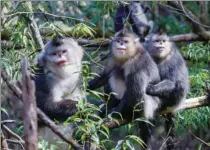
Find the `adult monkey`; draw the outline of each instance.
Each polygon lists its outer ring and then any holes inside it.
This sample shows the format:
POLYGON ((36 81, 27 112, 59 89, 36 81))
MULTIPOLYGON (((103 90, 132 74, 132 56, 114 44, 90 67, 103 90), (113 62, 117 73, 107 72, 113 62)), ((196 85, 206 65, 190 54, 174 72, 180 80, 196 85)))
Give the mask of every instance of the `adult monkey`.
MULTIPOLYGON (((34 77, 36 88, 36 96, 37 106, 48 115, 51 119, 55 119, 59 121, 63 121, 74 114, 77 110, 76 104, 80 101, 83 97, 78 86, 78 82, 79 80, 82 67, 83 49, 82 47, 78 45, 76 41, 71 38, 56 36, 51 41, 47 43, 42 51, 37 57, 37 65, 38 69, 34 77)), ((50 143, 56 144, 60 149, 67 149, 68 145, 66 144, 58 146, 58 142, 60 138, 54 134, 51 130, 46 127, 39 126, 39 135, 50 143)), ((66 126, 58 124, 60 130, 67 136, 72 136, 72 135, 76 128, 77 127, 73 124, 66 126)))
POLYGON ((182 106, 184 103, 185 98, 188 91, 189 86, 188 79, 189 78, 188 74, 188 70, 186 66, 185 62, 183 58, 174 44, 171 42, 166 34, 156 33, 158 34, 152 34, 150 35, 146 44, 147 45, 147 49, 149 53, 157 64, 158 66, 161 82, 160 82, 156 84, 150 84, 147 88, 147 94, 154 96, 158 96, 161 100, 161 105, 159 110, 166 109, 170 110, 173 113, 167 114, 166 123, 166 128, 168 132, 171 129, 169 136, 170 136, 168 140, 167 139, 168 150, 173 149, 174 145, 172 139, 174 135, 174 130, 173 132, 174 126, 174 116, 173 114, 177 112, 182 106))
POLYGON ((146 100, 144 107, 145 111, 144 116, 149 119, 153 117, 155 111, 159 105, 159 99, 156 97, 150 96, 146 94, 146 87, 150 84, 155 84, 159 82, 159 76, 158 69, 156 65, 149 55, 144 49, 140 42, 138 37, 136 34, 125 28, 124 29, 116 33, 110 45, 110 54, 107 61, 104 71, 98 76, 89 82, 88 88, 93 90, 102 86, 106 84, 105 88, 105 92, 109 93, 114 92, 118 95, 111 95, 111 98, 108 102, 108 110, 111 112, 120 112, 124 118, 126 118, 130 120, 134 118, 140 116, 137 114, 133 114, 134 107, 143 100, 146 100))
POLYGON ((82 98, 80 90, 78 87, 78 83, 80 75, 82 65, 83 49, 72 39, 59 36, 55 36, 51 41, 46 44, 44 49, 37 57, 38 66, 38 70, 34 78, 36 86, 36 94, 37 104, 39 108, 47 114, 50 118, 60 120, 64 120, 76 112, 77 110, 75 106, 82 98))

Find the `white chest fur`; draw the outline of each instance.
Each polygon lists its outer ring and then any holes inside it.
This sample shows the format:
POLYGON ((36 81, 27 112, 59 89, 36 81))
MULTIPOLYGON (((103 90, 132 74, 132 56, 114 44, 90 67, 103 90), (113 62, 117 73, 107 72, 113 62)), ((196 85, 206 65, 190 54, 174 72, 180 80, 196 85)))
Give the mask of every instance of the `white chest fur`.
MULTIPOLYGON (((53 97, 53 101, 57 102, 61 100, 67 98, 65 99, 70 99, 75 101, 79 101, 81 99, 81 95, 80 91, 77 87, 78 82, 80 75, 80 69, 78 68, 73 67, 73 69, 70 65, 67 70, 67 68, 66 68, 63 76, 66 78, 60 78, 59 76, 55 76, 54 74, 53 81, 54 79, 56 83, 53 87, 52 91, 53 97)), ((60 71, 58 70, 57 70, 58 72, 60 71)))
POLYGON ((121 100, 123 96, 126 89, 125 83, 123 79, 119 77, 114 74, 109 78, 109 85, 110 85, 113 92, 117 94, 115 96, 116 98, 121 100))

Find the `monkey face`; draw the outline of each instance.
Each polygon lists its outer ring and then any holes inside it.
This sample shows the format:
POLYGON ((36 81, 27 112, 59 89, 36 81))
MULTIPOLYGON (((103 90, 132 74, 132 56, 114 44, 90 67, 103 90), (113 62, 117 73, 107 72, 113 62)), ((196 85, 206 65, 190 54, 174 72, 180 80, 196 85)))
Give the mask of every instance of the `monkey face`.
POLYGON ((73 65, 81 62, 83 55, 83 50, 73 39, 69 38, 62 38, 64 39, 60 39, 60 41, 59 46, 56 42, 57 45, 53 44, 53 42, 51 42, 47 44, 43 53, 42 59, 44 60, 45 64, 45 65, 50 66, 57 68, 61 68, 69 65, 73 65))
POLYGON ((113 41, 112 46, 112 52, 115 58, 119 59, 120 60, 126 60, 130 57, 134 55, 136 51, 135 48, 135 44, 134 40, 130 39, 132 38, 126 37, 121 37, 123 38, 118 38, 113 41))
POLYGON ((55 38, 46 44, 44 49, 37 57, 37 61, 39 66, 41 66, 45 68, 45 70, 52 72, 55 74, 59 74, 59 76, 64 77, 69 77, 69 75, 71 75, 75 74, 81 70, 81 66, 83 54, 83 50, 81 46, 78 45, 76 41, 70 38, 62 37, 58 37, 60 38, 55 38))
POLYGON ((165 35, 153 35, 148 44, 148 51, 151 55, 152 57, 159 58, 164 58, 168 56, 168 55, 171 51, 171 44, 168 37, 165 35))
POLYGON ((68 51, 66 49, 62 50, 52 51, 47 57, 48 61, 52 63, 54 66, 59 67, 63 67, 69 63, 68 54, 67 55, 68 51))

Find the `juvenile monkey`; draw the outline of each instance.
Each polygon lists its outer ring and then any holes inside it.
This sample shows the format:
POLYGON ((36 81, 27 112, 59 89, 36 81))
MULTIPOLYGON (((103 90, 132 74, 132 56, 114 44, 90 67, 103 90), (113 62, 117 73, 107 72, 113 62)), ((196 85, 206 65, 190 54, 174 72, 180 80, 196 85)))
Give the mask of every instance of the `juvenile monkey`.
POLYGON ((142 2, 138 1, 131 1, 130 4, 125 5, 121 4, 117 10, 114 20, 115 22, 115 32, 117 32, 124 28, 124 25, 126 22, 127 19, 132 26, 133 31, 142 39, 144 39, 144 38, 148 33, 150 31, 153 29, 153 21, 151 21, 151 17, 148 12, 149 8, 147 5, 142 2))
POLYGON ((35 75, 36 95, 37 104, 39 108, 47 114, 50 118, 60 120, 64 120, 75 113, 77 110, 76 106, 77 102, 81 100, 82 96, 79 88, 78 87, 78 83, 82 66, 83 49, 73 39, 64 37, 56 36, 53 40, 46 44, 44 49, 37 57, 38 66, 38 70, 35 75))
MULTIPOLYGON (((167 115, 166 124, 167 132, 172 126, 172 129, 174 128, 173 115, 173 113, 175 113, 181 108, 184 103, 185 98, 188 91, 189 86, 188 79, 189 78, 188 74, 188 70, 186 66, 185 62, 178 50, 172 42, 171 42, 166 34, 151 34, 147 42, 147 49, 149 53, 152 57, 158 66, 160 76, 161 80, 159 83, 155 84, 150 84, 147 88, 147 94, 154 96, 158 96, 159 97, 161 101, 161 106, 160 104, 159 110, 165 109, 169 109, 172 113, 167 115)), ((168 149, 173 149, 173 143, 171 138, 170 137, 167 141, 168 149)), ((173 137, 173 130, 172 130, 171 131, 169 135, 169 136, 173 137)))
POLYGON ((149 84, 155 84, 159 82, 159 75, 157 66, 148 53, 143 47, 139 41, 138 36, 129 30, 125 28, 115 34, 113 39, 110 45, 110 52, 105 69, 99 76, 89 82, 89 89, 95 89, 100 87, 105 84, 105 92, 114 92, 118 95, 112 95, 108 103, 108 110, 111 112, 120 112, 125 119, 131 119, 140 116, 135 113, 133 117, 133 110, 136 105, 146 99, 144 106, 144 113, 145 117, 149 119, 153 117, 155 111, 159 105, 159 99, 156 97, 150 96, 146 94, 146 89, 149 84), (153 104, 152 106, 149 104, 153 104))

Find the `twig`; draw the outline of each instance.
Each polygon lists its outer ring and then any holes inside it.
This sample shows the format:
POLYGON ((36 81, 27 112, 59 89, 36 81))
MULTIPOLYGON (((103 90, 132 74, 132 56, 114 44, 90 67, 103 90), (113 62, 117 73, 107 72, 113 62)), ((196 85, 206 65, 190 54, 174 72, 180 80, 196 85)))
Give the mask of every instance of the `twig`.
POLYGON ((82 38, 84 39, 78 39, 77 42, 82 45, 86 47, 93 47, 98 46, 105 47, 109 45, 110 39, 96 40, 90 40, 86 39, 82 38))
POLYGON ((91 148, 91 135, 87 135, 86 138, 84 145, 84 149, 86 150, 90 150, 91 148))
POLYGON ((88 23, 94 26, 97 26, 95 24, 89 21, 86 21, 82 19, 78 19, 73 17, 60 15, 57 15, 46 12, 17 12, 15 13, 1 16, 3 17, 1 18, 6 18, 19 15, 24 14, 42 14, 54 17, 61 18, 66 18, 74 20, 83 22, 88 23))
POLYGON ((24 144, 25 143, 21 137, 13 132, 13 131, 8 128, 7 126, 3 125, 2 128, 3 126, 3 130, 4 128, 6 132, 10 135, 17 139, 22 143, 24 144))
POLYGON ((190 131, 187 131, 197 139, 203 143, 208 146, 210 146, 210 144, 206 142, 200 138, 196 136, 190 131))
POLYGON ((1 146, 2 150, 9 150, 7 142, 4 135, 2 131, 1 132, 1 146))
POLYGON ((182 1, 179 1, 181 7, 183 11, 190 20, 199 25, 206 28, 210 28, 210 26, 202 24, 194 19, 193 16, 189 15, 191 14, 187 12, 184 7, 182 1))
POLYGON ((21 149, 25 150, 24 146, 22 145, 25 144, 20 142, 20 141, 10 139, 6 139, 7 142, 10 143, 14 144, 18 144, 23 148, 21 149))
POLYGON ((18 88, 16 84, 13 84, 10 80, 9 76, 6 71, 2 68, 0 68, 1 74, 1 76, 4 81, 7 85, 8 87, 18 99, 22 99, 22 91, 18 88))
POLYGON ((33 15, 32 4, 31 2, 26 2, 26 4, 28 7, 30 11, 30 12, 32 15, 31 17, 27 17, 25 18, 29 21, 29 25, 30 25, 33 36, 37 45, 40 46, 41 50, 42 49, 44 48, 44 44, 42 38, 37 24, 35 20, 33 15))
POLYGON ((3 125, 9 123, 14 123, 16 121, 14 120, 3 120, 2 122, 1 120, 1 125, 3 125))
POLYGON ((187 8, 182 7, 183 6, 181 1, 178 5, 176 2, 170 1, 169 0, 168 4, 173 6, 179 9, 182 9, 182 11, 188 15, 187 19, 188 19, 189 22, 190 20, 190 24, 191 22, 194 28, 195 33, 203 37, 204 39, 209 40, 210 38, 210 32, 207 32, 203 26, 201 25, 198 26, 198 23, 201 21, 196 17, 197 16, 193 14, 192 11, 188 10, 187 8), (185 8, 184 9, 183 11, 183 8, 185 8), (197 22, 194 22, 195 21, 197 22))

